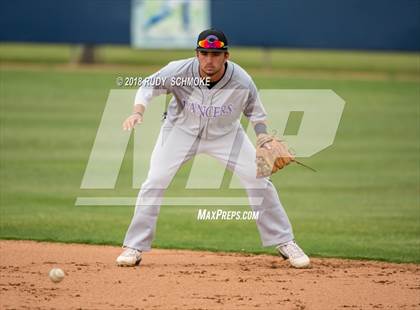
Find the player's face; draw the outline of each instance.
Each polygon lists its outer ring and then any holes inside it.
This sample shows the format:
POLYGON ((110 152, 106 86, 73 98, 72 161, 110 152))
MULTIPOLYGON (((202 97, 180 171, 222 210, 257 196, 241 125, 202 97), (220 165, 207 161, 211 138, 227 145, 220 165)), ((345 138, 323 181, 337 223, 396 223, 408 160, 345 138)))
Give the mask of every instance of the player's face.
POLYGON ((215 52, 197 51, 196 53, 200 64, 200 70, 208 76, 211 77, 216 75, 220 73, 229 57, 229 53, 225 52, 215 52))

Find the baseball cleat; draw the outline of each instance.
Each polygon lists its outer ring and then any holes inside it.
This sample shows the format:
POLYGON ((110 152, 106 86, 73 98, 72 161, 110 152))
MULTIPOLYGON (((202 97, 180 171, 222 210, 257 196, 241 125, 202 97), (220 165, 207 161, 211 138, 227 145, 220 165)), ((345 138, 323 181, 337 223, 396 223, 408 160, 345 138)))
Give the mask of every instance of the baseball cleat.
POLYGON ((136 266, 140 264, 141 260, 141 252, 135 249, 127 248, 126 248, 116 260, 116 264, 119 266, 123 267, 127 267, 136 266))
POLYGON ((296 268, 304 268, 309 267, 310 263, 310 259, 296 243, 293 239, 292 241, 282 244, 276 247, 279 253, 284 259, 288 259, 291 265, 296 268))

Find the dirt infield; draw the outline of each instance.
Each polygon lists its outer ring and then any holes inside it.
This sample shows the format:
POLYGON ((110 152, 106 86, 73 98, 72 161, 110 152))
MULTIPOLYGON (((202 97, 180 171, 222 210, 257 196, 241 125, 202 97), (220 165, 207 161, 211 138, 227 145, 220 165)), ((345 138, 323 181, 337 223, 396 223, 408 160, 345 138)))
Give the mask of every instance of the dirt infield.
POLYGON ((25 241, 0 241, 1 269, 0 292, 0 309, 203 309, 389 309, 420 309, 420 266, 413 264, 392 264, 388 263, 332 259, 313 259, 312 269, 300 270, 292 269, 281 258, 265 255, 222 254, 218 253, 174 250, 154 250, 143 255, 142 266, 134 268, 119 268, 113 263, 121 249, 117 247, 33 242, 25 241), (49 269, 58 266, 66 272, 66 278, 60 283, 53 283, 47 276, 49 269))

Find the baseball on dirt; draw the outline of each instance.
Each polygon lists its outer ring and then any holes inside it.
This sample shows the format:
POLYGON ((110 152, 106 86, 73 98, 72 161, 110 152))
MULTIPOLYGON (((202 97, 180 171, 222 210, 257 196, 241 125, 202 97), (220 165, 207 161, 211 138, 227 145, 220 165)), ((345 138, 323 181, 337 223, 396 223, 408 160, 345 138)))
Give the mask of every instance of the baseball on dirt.
POLYGON ((58 268, 52 268, 49 272, 49 277, 53 282, 57 283, 62 281, 65 275, 64 271, 62 269, 58 268))

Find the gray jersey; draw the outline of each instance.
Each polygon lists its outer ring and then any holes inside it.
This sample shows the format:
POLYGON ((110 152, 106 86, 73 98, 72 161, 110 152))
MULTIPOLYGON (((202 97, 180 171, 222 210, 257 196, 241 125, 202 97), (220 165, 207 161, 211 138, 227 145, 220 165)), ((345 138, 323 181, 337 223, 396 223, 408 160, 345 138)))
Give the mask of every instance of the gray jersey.
POLYGON ((258 213, 257 226, 264 246, 281 245, 290 242, 294 239, 292 228, 286 213, 280 201, 274 186, 268 178, 256 178, 256 149, 240 125, 240 120, 242 113, 253 122, 265 120, 266 114, 259 98, 256 87, 249 75, 236 64, 229 61, 223 78, 209 90, 207 86, 178 86, 171 83, 177 79, 199 78, 199 63, 195 57, 170 63, 152 76, 139 90, 136 95, 136 104, 148 105, 155 96, 165 93, 173 93, 168 109, 168 117, 159 134, 150 159, 150 169, 139 193, 133 218, 124 241, 124 246, 141 251, 150 251, 155 232, 158 216, 165 192, 179 169, 183 164, 197 154, 206 154, 216 159, 225 167, 233 171, 247 191, 251 208, 258 213), (165 130, 169 122, 172 123, 169 131, 165 130))
POLYGON ((172 62, 148 78, 148 82, 144 82, 137 92, 134 104, 141 104, 147 106, 156 95, 172 93, 173 97, 168 105, 167 120, 175 126, 189 134, 208 139, 213 139, 225 135, 240 126, 240 120, 242 113, 251 121, 265 121, 266 113, 259 97, 257 89, 251 77, 238 65, 229 60, 223 78, 210 89, 205 85, 195 85, 200 78, 198 60, 196 57, 172 62), (185 85, 179 86, 183 81, 185 85))

